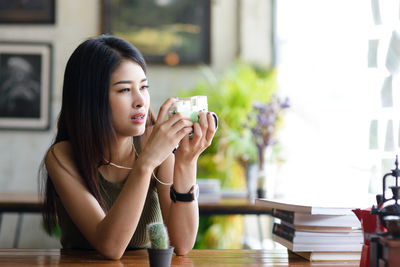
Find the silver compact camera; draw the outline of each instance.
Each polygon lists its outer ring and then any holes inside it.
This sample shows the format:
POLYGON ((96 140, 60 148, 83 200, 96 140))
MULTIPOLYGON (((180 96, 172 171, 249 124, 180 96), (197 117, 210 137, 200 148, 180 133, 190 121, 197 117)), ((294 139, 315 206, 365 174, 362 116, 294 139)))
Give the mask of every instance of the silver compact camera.
MULTIPOLYGON (((208 107, 207 96, 193 96, 191 97, 179 98, 173 105, 168 112, 169 116, 172 116, 178 112, 190 118, 192 122, 199 122, 199 118, 198 115, 199 111, 208 112, 208 107)), ((215 113, 212 113, 212 114, 214 118, 216 129, 218 126, 218 118, 215 113)))

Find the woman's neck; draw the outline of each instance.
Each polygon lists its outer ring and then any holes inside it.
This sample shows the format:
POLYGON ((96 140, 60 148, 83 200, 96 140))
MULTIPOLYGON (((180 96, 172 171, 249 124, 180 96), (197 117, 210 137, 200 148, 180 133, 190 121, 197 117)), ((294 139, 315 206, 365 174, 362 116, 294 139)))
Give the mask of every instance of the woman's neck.
POLYGON ((133 145, 133 141, 131 137, 127 137, 129 138, 120 139, 116 140, 111 146, 111 150, 109 154, 104 156, 107 161, 111 161, 111 162, 119 164, 120 163, 131 162, 132 158, 134 158, 135 152, 134 146, 133 145), (107 157, 111 155, 111 158, 107 158, 107 157))
POLYGON ((114 164, 125 167, 130 168, 132 167, 135 160, 135 150, 132 141, 133 141, 131 137, 127 138, 118 140, 111 145, 111 153, 106 152, 106 155, 104 155, 104 160, 113 164, 102 165, 99 169, 104 178, 105 178, 111 182, 120 182, 124 180, 127 176, 129 174, 130 170, 122 168, 117 168, 114 164), (111 158, 108 157, 111 155, 111 158))

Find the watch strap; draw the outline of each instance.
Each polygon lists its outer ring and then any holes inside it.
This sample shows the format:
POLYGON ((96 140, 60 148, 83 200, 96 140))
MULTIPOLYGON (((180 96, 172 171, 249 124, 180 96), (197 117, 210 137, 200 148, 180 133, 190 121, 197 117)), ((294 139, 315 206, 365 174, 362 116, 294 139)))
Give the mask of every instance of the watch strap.
POLYGON ((176 201, 187 202, 191 202, 195 200, 195 196, 191 189, 188 193, 180 193, 176 192, 173 186, 174 185, 171 185, 170 190, 170 197, 173 202, 176 203, 176 201))

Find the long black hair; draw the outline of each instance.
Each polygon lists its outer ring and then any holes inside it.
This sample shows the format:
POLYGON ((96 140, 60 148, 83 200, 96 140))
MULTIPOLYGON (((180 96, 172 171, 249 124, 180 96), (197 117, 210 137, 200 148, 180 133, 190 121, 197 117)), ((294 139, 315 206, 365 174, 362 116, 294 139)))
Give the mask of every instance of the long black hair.
MULTIPOLYGON (((101 196, 98 175, 98 167, 106 163, 103 158, 106 152, 110 153, 110 146, 115 135, 109 103, 109 86, 112 73, 124 59, 130 59, 140 65, 146 74, 146 62, 138 49, 128 42, 119 38, 108 35, 102 35, 95 38, 84 41, 75 50, 67 62, 64 77, 61 111, 58 120, 56 137, 50 149, 59 142, 68 140, 71 145, 76 165, 89 191, 97 200, 101 206, 105 210, 104 202, 101 196)), ((54 186, 45 169, 43 161, 39 175, 42 180, 39 184, 43 197, 43 218, 45 229, 49 234, 57 224, 56 203, 56 192, 54 186)), ((150 109, 147 124, 154 124, 154 114, 150 109)), ((134 137, 134 142, 140 151, 140 137, 134 137)))

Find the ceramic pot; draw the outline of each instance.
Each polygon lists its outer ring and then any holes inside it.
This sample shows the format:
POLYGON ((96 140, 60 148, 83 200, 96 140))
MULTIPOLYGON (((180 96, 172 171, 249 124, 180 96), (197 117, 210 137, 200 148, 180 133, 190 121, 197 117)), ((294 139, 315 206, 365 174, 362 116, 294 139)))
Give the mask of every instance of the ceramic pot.
POLYGON ((171 264, 172 254, 175 248, 171 246, 167 249, 158 249, 148 248, 148 253, 150 265, 150 267, 170 267, 171 264))

